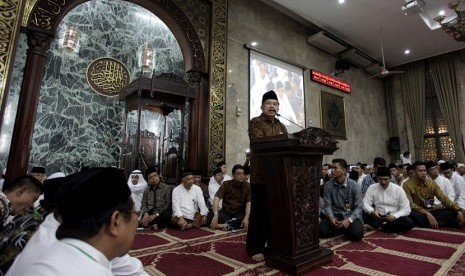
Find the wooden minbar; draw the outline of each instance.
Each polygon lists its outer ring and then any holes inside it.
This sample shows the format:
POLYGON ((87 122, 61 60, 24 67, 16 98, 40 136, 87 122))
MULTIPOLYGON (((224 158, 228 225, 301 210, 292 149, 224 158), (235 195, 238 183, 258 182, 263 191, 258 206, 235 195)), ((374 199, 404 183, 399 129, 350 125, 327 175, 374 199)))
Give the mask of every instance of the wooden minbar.
POLYGON ((294 134, 289 134, 255 139, 251 141, 251 169, 257 171, 251 175, 257 175, 257 179, 251 179, 252 185, 266 185, 267 200, 268 204, 267 209, 270 217, 269 234, 265 256, 266 265, 294 275, 300 275, 331 261, 333 254, 332 250, 319 247, 319 197, 321 164, 323 155, 330 155, 337 150, 336 141, 322 129, 310 127, 294 134), (253 184, 258 182, 263 184, 253 184))

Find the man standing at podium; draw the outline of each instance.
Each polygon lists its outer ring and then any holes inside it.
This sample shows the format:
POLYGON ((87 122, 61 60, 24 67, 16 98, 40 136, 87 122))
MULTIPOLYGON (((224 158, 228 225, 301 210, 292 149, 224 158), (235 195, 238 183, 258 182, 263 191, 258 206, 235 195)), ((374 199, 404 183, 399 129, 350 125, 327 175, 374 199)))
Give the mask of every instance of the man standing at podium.
POLYGON ((324 238, 342 234, 348 239, 352 241, 357 241, 362 239, 364 234, 363 219, 362 221, 363 201, 361 192, 357 183, 346 176, 348 168, 347 162, 343 159, 332 159, 332 171, 333 179, 326 183, 324 187, 324 212, 326 216, 321 219, 320 226, 320 237, 324 238))
MULTIPOLYGON (((265 245, 267 241, 269 220, 267 211, 266 190, 266 186, 258 172, 254 168, 253 160, 251 160, 251 175, 250 179, 251 187, 251 210, 247 235, 246 248, 248 255, 257 261, 263 261, 264 257, 263 253, 265 249, 265 245)), ((276 117, 279 111, 279 102, 276 94, 272 89, 263 95, 261 109, 263 114, 252 119, 249 124, 249 137, 251 141, 256 138, 280 135, 287 133, 287 129, 276 117)))

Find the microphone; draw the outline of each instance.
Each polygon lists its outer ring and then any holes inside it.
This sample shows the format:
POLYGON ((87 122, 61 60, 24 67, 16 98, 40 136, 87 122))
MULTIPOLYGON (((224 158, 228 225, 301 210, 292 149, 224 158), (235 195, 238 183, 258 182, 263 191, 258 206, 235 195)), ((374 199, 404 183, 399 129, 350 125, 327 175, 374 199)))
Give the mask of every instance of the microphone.
POLYGON ((281 118, 282 118, 296 126, 303 130, 305 128, 297 124, 291 120, 285 117, 284 117, 281 115, 277 113, 276 115, 281 118))

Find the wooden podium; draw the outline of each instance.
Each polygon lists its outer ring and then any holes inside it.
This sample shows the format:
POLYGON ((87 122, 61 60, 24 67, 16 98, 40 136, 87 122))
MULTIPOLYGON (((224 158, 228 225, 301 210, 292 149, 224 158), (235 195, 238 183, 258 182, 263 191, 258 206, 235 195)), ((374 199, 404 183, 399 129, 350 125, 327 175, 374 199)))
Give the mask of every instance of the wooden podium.
POLYGON ((251 185, 266 185, 267 200, 268 204, 267 208, 270 221, 270 228, 265 257, 266 265, 294 275, 299 275, 331 261, 333 254, 332 250, 319 247, 319 196, 322 156, 331 154, 337 149, 335 140, 323 130, 318 128, 309 128, 293 134, 259 138, 251 141, 251 185))

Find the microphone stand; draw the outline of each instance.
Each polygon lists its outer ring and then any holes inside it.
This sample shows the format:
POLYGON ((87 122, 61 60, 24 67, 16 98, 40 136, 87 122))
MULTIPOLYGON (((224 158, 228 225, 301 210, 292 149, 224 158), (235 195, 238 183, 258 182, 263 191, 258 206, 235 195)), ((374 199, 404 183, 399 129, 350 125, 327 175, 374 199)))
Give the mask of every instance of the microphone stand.
POLYGON ((305 130, 305 128, 297 124, 289 119, 286 118, 277 113, 276 115, 280 118, 282 118, 296 126, 303 130, 304 128, 305 130))

